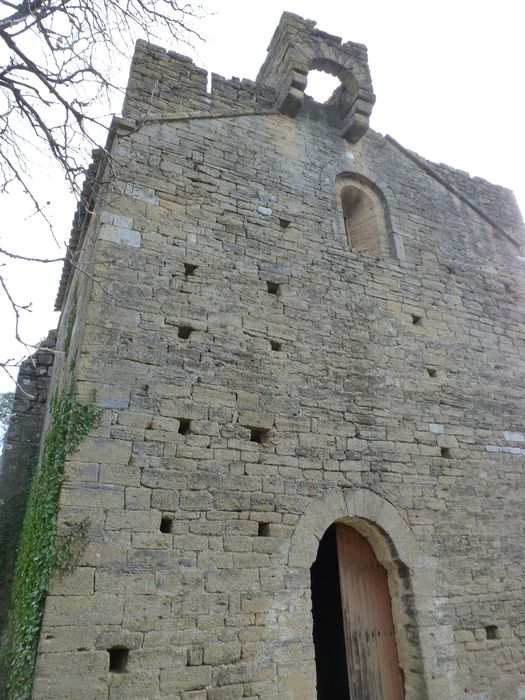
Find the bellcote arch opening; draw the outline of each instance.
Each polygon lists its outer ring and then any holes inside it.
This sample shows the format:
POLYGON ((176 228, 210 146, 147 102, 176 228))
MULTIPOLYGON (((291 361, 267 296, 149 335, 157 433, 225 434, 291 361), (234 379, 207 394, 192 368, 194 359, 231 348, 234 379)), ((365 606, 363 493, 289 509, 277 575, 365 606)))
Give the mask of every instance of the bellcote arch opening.
POLYGON ((307 78, 307 85, 305 89, 305 95, 310 97, 320 104, 324 104, 330 101, 336 91, 341 87, 341 83, 338 77, 324 70, 312 68, 308 73, 307 78))

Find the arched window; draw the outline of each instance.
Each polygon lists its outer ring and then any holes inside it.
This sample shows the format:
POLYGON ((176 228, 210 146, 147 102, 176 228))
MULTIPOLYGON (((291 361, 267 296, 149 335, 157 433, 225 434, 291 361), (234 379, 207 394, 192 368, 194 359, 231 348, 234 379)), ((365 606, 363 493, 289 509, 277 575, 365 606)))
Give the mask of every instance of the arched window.
POLYGON ((367 539, 352 527, 337 522, 328 529, 320 542, 317 558, 311 568, 313 632, 317 678, 317 700, 404 700, 403 676, 399 664, 395 639, 391 604, 386 571, 380 563, 367 539))
POLYGON ((341 176, 336 183, 336 189, 338 193, 347 240, 350 247, 357 251, 365 251, 377 255, 386 255, 392 252, 389 238, 385 212, 383 205, 374 189, 363 181, 350 176, 341 176))

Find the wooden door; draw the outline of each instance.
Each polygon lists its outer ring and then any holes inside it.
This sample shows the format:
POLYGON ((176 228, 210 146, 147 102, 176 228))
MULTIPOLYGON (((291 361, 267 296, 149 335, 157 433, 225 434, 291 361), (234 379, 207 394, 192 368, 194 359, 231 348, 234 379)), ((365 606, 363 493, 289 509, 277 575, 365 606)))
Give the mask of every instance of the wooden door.
POLYGON ((336 527, 337 552, 348 679, 349 695, 350 700, 404 700, 403 682, 396 649, 390 596, 388 588, 386 571, 378 561, 369 542, 352 527, 337 522, 336 527))

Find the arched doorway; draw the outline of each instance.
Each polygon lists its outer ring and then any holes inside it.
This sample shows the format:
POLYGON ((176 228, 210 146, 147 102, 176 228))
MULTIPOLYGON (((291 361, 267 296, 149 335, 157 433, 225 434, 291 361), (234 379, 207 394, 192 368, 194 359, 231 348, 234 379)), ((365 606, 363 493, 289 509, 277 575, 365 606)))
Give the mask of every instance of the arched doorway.
POLYGON ((336 523, 328 528, 320 542, 317 557, 311 568, 313 632, 317 678, 317 700, 404 700, 403 678, 396 647, 391 603, 386 571, 380 563, 367 539, 351 526, 341 523, 336 523))

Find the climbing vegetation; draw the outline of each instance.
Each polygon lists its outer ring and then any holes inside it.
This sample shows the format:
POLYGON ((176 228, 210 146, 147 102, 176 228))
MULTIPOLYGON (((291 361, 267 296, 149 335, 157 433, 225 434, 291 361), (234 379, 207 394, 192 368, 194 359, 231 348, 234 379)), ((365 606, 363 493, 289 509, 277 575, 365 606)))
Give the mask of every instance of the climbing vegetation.
POLYGON ((75 567, 87 544, 89 525, 87 521, 75 524, 66 532, 56 537, 58 499, 66 456, 76 450, 82 440, 99 419, 100 412, 96 407, 79 405, 70 393, 53 396, 51 403, 51 420, 45 439, 42 457, 35 470, 31 480, 14 573, 7 626, 0 659, 0 677, 6 686, 8 700, 19 700, 30 698, 38 638, 49 577, 52 572, 64 573, 75 567))

